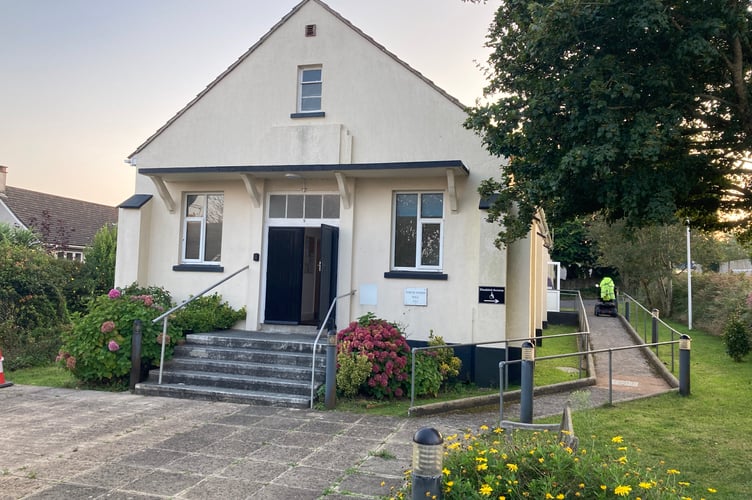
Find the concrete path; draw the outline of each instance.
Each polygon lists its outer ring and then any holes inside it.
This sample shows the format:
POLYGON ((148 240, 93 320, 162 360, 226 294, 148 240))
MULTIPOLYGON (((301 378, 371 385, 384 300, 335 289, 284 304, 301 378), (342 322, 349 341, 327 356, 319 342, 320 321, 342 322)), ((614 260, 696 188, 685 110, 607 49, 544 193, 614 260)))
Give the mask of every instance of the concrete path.
MULTIPOLYGON (((482 425, 494 426, 498 421, 498 406, 448 414, 412 418, 382 417, 334 411, 299 410, 139 396, 123 393, 67 390, 14 385, 0 390, 0 499, 170 499, 325 499, 382 498, 401 486, 405 470, 411 467, 412 435, 422 426, 433 426, 445 435, 476 430, 482 425)), ((622 401, 670 390, 637 349, 614 354, 613 401, 622 401)), ((594 348, 628 345, 635 343, 616 318, 590 318, 594 348)), ((596 360, 598 384, 585 390, 588 405, 601 405, 608 401, 608 360, 605 354, 596 360)), ((535 417, 561 413, 569 393, 534 398, 535 417)), ((519 410, 505 404, 505 418, 519 416, 519 410)))

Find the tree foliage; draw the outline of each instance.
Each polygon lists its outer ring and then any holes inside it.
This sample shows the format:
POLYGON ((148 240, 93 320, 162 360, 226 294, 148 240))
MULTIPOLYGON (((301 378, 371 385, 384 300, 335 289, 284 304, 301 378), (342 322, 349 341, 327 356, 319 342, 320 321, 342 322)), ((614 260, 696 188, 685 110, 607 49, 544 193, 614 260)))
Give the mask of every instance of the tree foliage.
POLYGON ((752 172, 745 160, 752 147, 752 115, 749 84, 752 77, 751 17, 749 1, 734 0, 607 0, 589 3, 578 0, 507 0, 499 7, 488 36, 489 56, 487 100, 470 109, 466 126, 479 132, 491 154, 511 158, 499 179, 487 179, 480 188, 483 195, 498 195, 488 218, 501 224, 498 243, 508 243, 526 235, 537 209, 543 209, 553 225, 587 214, 600 213, 609 221, 623 219, 629 227, 669 223, 689 216, 694 227, 737 229, 746 236, 752 235, 752 219, 741 211, 752 208, 752 172))

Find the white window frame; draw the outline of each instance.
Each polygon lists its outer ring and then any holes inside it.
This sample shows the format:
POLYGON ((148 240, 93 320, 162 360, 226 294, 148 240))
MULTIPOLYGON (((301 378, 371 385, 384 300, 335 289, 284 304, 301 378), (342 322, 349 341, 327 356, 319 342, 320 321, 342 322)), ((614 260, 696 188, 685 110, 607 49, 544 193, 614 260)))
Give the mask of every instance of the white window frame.
MULTIPOLYGON (((182 228, 181 247, 181 263, 192 264, 221 265, 221 260, 205 260, 204 257, 206 249, 208 205, 209 196, 222 196, 224 208, 224 192, 188 192, 183 194, 183 200, 182 219, 181 224, 182 228), (192 222, 196 222, 200 223, 200 233, 198 258, 192 259, 186 257, 188 233, 188 224, 192 222), (205 201, 204 206, 203 215, 190 217, 187 214, 189 196, 203 196, 205 201)), ((222 224, 224 227, 224 210, 222 216, 222 224)), ((220 250, 223 243, 220 241, 220 250)))
POLYGON ((443 270, 443 251, 445 235, 444 227, 446 194, 442 191, 430 190, 432 191, 401 191, 393 193, 392 202, 391 254, 391 269, 394 271, 422 271, 439 272, 443 270), (415 267, 396 266, 397 220, 397 197, 400 195, 418 195, 418 203, 416 219, 416 244, 415 267), (439 244, 439 261, 438 265, 423 265, 421 262, 421 255, 423 236, 423 226, 426 224, 438 224, 440 233, 439 244), (421 201, 423 195, 435 195, 440 194, 442 198, 442 213, 441 217, 421 217, 421 201))
POLYGON ((297 109, 298 113, 318 113, 323 111, 323 69, 321 65, 314 66, 301 66, 298 70, 298 98, 297 109), (303 93, 304 95, 303 88, 307 85, 313 85, 317 84, 321 85, 321 92, 316 96, 309 96, 304 98, 303 93), (318 70, 321 75, 319 80, 303 82, 303 77, 306 72, 318 70), (310 109, 304 110, 303 105, 304 99, 317 99, 318 99, 319 105, 317 109, 310 109))

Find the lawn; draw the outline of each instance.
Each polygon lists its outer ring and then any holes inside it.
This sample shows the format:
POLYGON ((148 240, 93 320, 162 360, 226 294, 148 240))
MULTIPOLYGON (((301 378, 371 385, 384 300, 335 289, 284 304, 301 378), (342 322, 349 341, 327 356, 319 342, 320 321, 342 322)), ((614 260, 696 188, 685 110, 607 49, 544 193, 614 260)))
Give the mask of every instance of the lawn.
POLYGON ((691 395, 684 398, 675 393, 593 410, 576 411, 573 418, 576 433, 582 436, 623 436, 625 440, 641 448, 644 455, 665 461, 666 465, 680 470, 681 479, 716 489, 716 494, 699 491, 709 498, 720 499, 752 498, 752 482, 748 476, 752 459, 752 414, 750 407, 752 392, 752 360, 748 357, 743 363, 735 363, 725 353, 725 347, 720 338, 695 330, 690 331, 680 325, 671 324, 675 329, 692 337, 691 352, 691 395))

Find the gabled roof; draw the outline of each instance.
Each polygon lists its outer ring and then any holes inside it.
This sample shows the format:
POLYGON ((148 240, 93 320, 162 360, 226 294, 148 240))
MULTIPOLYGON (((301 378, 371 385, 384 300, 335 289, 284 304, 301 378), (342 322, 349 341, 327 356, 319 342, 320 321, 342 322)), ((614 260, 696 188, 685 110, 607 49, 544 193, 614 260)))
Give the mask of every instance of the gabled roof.
POLYGON ((118 217, 118 209, 114 207, 42 193, 16 187, 6 186, 4 194, 0 195, 0 200, 28 230, 35 227, 38 231, 43 224, 49 224, 49 233, 52 238, 64 237, 69 247, 84 247, 90 245, 95 234, 106 224, 116 224, 118 217))
POLYGON ((439 87, 431 80, 402 60, 366 34, 321 0, 303 0, 297 5, 241 56, 173 117, 169 120, 133 152, 128 156, 129 160, 142 151, 165 130, 200 100, 239 65, 243 62, 259 47, 281 26, 301 9, 305 4, 312 2, 317 4, 330 13, 348 27, 368 41, 396 62, 415 75, 447 99, 462 109, 467 108, 460 101, 439 87))

